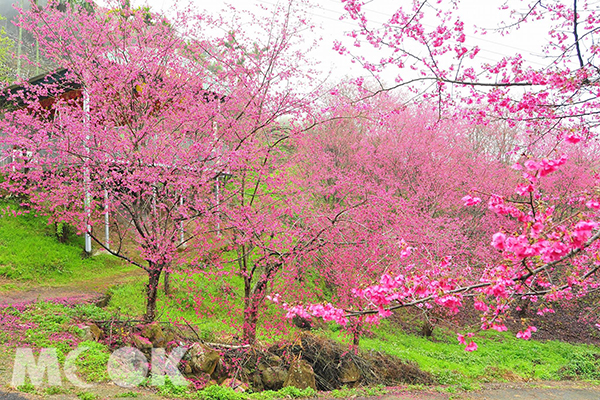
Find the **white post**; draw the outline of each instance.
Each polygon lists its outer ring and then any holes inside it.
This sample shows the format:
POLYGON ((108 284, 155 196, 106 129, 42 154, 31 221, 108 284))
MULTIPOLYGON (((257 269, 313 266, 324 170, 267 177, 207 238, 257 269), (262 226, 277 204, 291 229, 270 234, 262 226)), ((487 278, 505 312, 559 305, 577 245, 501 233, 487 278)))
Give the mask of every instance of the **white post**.
MULTIPOLYGON (((16 70, 17 77, 16 77, 18 80, 21 73, 21 66, 22 44, 22 32, 23 28, 19 23, 18 33, 17 54, 17 72, 16 70)), ((22 0, 19 0, 19 8, 23 8, 22 0)))
MULTIPOLYGON (((36 61, 35 74, 36 76, 39 75, 40 71, 39 64, 40 66, 40 60, 39 41, 37 37, 36 38, 35 46, 36 56, 36 61)), ((38 0, 34 0, 33 2, 35 7, 38 8, 38 0)))
MULTIPOLYGON (((91 204, 90 181, 89 157, 84 160, 84 209, 86 216, 85 248, 85 252, 90 256, 92 251, 91 237, 89 233, 91 230, 91 226, 89 222, 91 215, 91 204)), ((90 114, 89 94, 86 88, 83 89, 83 103, 84 121, 86 132, 85 144, 84 144, 87 155, 85 156, 89 156, 89 152, 88 143, 90 139, 89 124, 90 119, 89 112, 90 114)))
MULTIPOLYGON (((180 223, 179 229, 180 231, 180 244, 183 248, 185 246, 184 229, 184 224, 183 219, 180 223)), ((182 196, 180 198, 180 206, 183 207, 184 200, 183 197, 183 193, 182 196)))
MULTIPOLYGON (((217 152, 217 156, 215 162, 215 170, 221 169, 221 158, 222 154, 219 141, 218 140, 218 124, 216 120, 213 123, 213 138, 215 146, 217 152)), ((215 183, 215 192, 217 215, 217 235, 221 236, 220 225, 220 213, 219 182, 219 175, 216 176, 215 183)), ((221 99, 217 98, 217 107, 219 114, 221 108, 220 104, 220 100, 221 99)))
POLYGON ((158 222, 157 221, 157 189, 156 185, 153 185, 152 190, 152 215, 153 213, 154 223, 158 222))
POLYGON ((104 191, 105 200, 104 198, 105 204, 104 203, 105 219, 105 247, 110 250, 110 237, 109 216, 109 202, 108 191, 106 188, 104 191))
POLYGON ((219 177, 217 176, 215 184, 215 191, 217 214, 217 235, 221 235, 220 228, 220 207, 219 186, 219 177))

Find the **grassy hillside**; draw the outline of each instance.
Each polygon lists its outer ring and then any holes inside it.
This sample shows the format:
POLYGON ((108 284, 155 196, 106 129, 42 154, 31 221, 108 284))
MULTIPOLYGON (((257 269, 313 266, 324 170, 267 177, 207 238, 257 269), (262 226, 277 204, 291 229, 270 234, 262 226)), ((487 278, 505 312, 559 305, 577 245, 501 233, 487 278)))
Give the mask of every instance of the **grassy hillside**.
MULTIPOLYGON (((484 382, 576 379, 600 380, 600 349, 595 346, 552 341, 545 342, 517 339, 514 333, 489 331, 478 334, 474 339, 480 348, 472 353, 466 352, 456 339, 456 333, 442 328, 437 328, 433 339, 408 334, 386 319, 368 335, 362 338, 360 347, 367 350, 380 351, 417 363, 422 369, 435 375, 440 384, 458 386, 467 389, 484 382)), ((205 339, 211 340, 222 334, 228 335, 237 334, 237 330, 222 321, 229 319, 229 309, 214 307, 210 310, 213 314, 209 319, 196 316, 207 311, 207 305, 200 305, 198 314, 194 309, 193 298, 188 290, 175 290, 171 298, 161 294, 159 301, 161 319, 182 317, 197 327, 200 335, 205 339)), ((144 302, 143 283, 138 283, 115 286, 109 309, 132 315, 142 315, 144 302)), ((338 326, 324 324, 314 333, 350 343, 352 339, 343 333, 338 326)), ((259 338, 266 343, 280 339, 293 338, 297 330, 288 323, 289 328, 287 334, 274 335, 267 326, 259 329, 259 338)), ((218 295, 220 288, 211 282, 198 278, 197 283, 206 294, 218 295)), ((283 317, 280 310, 270 305, 262 322, 283 317)), ((241 303, 241 283, 233 282, 234 288, 241 303)))
POLYGON ((551 341, 542 342, 533 340, 528 341, 516 338, 514 333, 506 332, 487 331, 479 334, 474 338, 479 347, 475 352, 469 353, 457 342, 456 333, 441 329, 437 330, 434 339, 405 334, 396 330, 394 326, 386 321, 383 325, 375 330, 375 337, 362 339, 361 348, 383 351, 406 360, 414 361, 423 369, 434 374, 438 378, 439 384, 453 384, 466 385, 476 382, 548 380, 574 379, 600 380, 600 350, 597 346, 551 341))
MULTIPOLYGON (((458 344, 455 332, 438 328, 433 339, 409 335, 389 321, 384 322, 369 335, 362 338, 361 347, 368 350, 385 352, 416 363, 423 369, 434 374, 441 384, 470 388, 481 382, 576 379, 595 380, 600 379, 600 351, 596 346, 570 344, 555 341, 541 342, 516 339, 512 333, 482 332, 475 339, 480 347, 475 353, 468 353, 458 344)), ((85 281, 94 284, 99 278, 122 274, 135 269, 108 255, 100 255, 87 258, 82 255, 82 238, 72 235, 66 243, 60 243, 56 238, 53 226, 47 224, 47 218, 30 214, 0 217, 0 275, 6 279, 0 280, 0 290, 11 290, 20 285, 38 286, 43 285, 73 285, 85 281)), ((159 315, 162 320, 183 318, 196 326, 202 338, 212 340, 221 335, 235 336, 240 333, 227 322, 236 321, 241 325, 240 315, 232 311, 233 307, 224 306, 209 299, 227 294, 230 304, 240 305, 242 300, 242 283, 240 279, 227 279, 227 285, 197 275, 184 279, 174 274, 172 296, 165 296, 161 291, 159 301, 159 315)), ((97 311, 112 316, 115 311, 132 316, 141 316, 144 311, 144 278, 113 286, 111 302, 106 310, 97 311)), ((275 332, 264 324, 259 331, 259 338, 264 343, 293 337, 298 331, 287 322, 285 332, 275 332)), ((324 324, 314 333, 339 340, 350 341, 338 327, 324 324)), ((266 310, 263 322, 279 321, 284 313, 272 304, 266 310)), ((43 313, 50 305, 38 310, 43 313)))
MULTIPOLYGON (((16 216, 8 214, 0 215, 0 275, 13 281, 0 286, 0 290, 6 290, 14 287, 16 282, 46 285, 62 285, 71 284, 76 281, 92 280, 99 277, 108 276, 128 271, 133 269, 114 257, 107 255, 101 255, 90 257, 85 257, 83 251, 83 238, 76 235, 70 235, 66 243, 60 243, 56 236, 54 226, 49 224, 47 217, 26 213, 16 216)), ((0 209, 6 209, 9 203, 1 202, 0 209)))

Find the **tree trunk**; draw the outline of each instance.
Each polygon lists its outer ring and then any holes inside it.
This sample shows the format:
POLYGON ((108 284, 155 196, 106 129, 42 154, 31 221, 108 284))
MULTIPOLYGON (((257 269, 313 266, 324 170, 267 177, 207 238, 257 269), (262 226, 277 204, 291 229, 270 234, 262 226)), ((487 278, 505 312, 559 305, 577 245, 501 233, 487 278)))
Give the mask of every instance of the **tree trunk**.
POLYGON ((424 337, 428 338, 433 336, 434 326, 429 320, 426 320, 423 325, 422 328, 421 333, 424 337))
POLYGON ((162 265, 161 267, 154 265, 148 273, 149 277, 149 281, 146 288, 146 298, 147 302, 146 307, 146 312, 143 319, 147 322, 152 322, 156 317, 156 305, 158 289, 159 281, 162 269, 162 265))
POLYGON ((243 342, 243 343, 252 345, 256 340, 256 335, 258 320, 259 307, 262 305, 265 298, 268 285, 280 267, 280 264, 271 264, 266 266, 264 272, 253 287, 252 284, 252 275, 245 277, 244 300, 243 342))
POLYGON ((256 331, 258 320, 258 308, 254 301, 250 301, 248 305, 245 308, 244 312, 243 333, 243 344, 253 345, 256 340, 256 331))
POLYGON ((69 233, 69 227, 67 223, 63 222, 55 222, 55 232, 57 240, 61 243, 66 243, 68 239, 69 233))
POLYGON ((356 322, 353 327, 353 343, 354 347, 359 345, 360 337, 362 333, 363 322, 363 318, 361 315, 356 321, 356 322))

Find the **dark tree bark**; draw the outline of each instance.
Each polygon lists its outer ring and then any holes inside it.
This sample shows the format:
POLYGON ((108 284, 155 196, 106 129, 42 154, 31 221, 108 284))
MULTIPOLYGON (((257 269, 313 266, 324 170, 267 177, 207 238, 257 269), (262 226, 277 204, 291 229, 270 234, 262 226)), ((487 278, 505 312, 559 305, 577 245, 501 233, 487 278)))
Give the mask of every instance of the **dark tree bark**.
POLYGON ((146 312, 143 319, 147 322, 151 322, 155 320, 156 316, 156 306, 159 282, 161 273, 164 266, 151 264, 148 273, 149 279, 148 283, 146 287, 146 312))

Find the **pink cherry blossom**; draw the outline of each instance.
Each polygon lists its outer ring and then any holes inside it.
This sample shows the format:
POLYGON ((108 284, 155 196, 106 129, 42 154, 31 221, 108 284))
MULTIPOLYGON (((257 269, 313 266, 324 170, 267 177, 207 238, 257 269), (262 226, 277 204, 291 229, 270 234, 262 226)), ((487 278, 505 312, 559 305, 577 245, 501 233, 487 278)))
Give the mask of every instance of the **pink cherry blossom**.
POLYGON ((482 202, 481 198, 477 197, 473 197, 469 195, 465 196, 461 199, 463 202, 465 206, 473 206, 478 204, 482 202))
POLYGON ((465 351, 470 352, 476 351, 478 348, 477 344, 473 341, 472 341, 465 347, 465 351))

